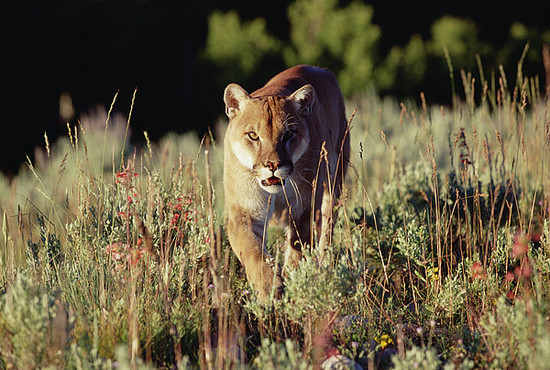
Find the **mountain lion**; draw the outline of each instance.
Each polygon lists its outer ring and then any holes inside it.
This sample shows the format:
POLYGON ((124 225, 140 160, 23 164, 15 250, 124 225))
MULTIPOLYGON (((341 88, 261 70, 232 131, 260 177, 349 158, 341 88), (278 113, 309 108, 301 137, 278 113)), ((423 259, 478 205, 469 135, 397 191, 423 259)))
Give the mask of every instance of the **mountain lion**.
POLYGON ((230 244, 246 271, 247 278, 258 293, 259 298, 265 301, 272 293, 278 296, 282 287, 280 272, 273 264, 265 249, 267 224, 273 215, 283 219, 287 232, 287 244, 284 264, 296 265, 301 255, 301 250, 306 244, 313 245, 312 226, 319 237, 319 245, 324 249, 331 244, 333 204, 340 194, 349 159, 350 147, 343 98, 335 77, 329 70, 300 64, 275 75, 266 85, 250 94, 237 84, 229 83, 224 92, 224 100, 229 121, 224 143, 224 180, 226 225, 230 244))

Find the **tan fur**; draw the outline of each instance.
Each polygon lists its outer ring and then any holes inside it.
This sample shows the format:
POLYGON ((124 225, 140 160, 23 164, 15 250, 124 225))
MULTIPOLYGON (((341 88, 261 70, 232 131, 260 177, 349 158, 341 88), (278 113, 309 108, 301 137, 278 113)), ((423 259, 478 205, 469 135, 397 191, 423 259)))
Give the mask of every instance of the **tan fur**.
POLYGON ((273 77, 265 86, 250 94, 236 84, 226 86, 224 97, 227 115, 230 119, 224 142, 224 179, 226 226, 231 246, 246 270, 247 278, 257 291, 261 299, 266 300, 272 293, 279 294, 282 285, 278 270, 270 262, 265 247, 267 225, 272 215, 286 214, 286 222, 288 243, 285 258, 285 264, 296 265, 301 255, 301 247, 312 242, 311 225, 315 225, 321 248, 330 246, 333 205, 339 195, 349 159, 349 140, 346 134, 347 127, 343 99, 335 77, 330 71, 315 67, 300 65, 288 69, 273 77), (283 185, 269 185, 278 179, 284 179, 283 185))

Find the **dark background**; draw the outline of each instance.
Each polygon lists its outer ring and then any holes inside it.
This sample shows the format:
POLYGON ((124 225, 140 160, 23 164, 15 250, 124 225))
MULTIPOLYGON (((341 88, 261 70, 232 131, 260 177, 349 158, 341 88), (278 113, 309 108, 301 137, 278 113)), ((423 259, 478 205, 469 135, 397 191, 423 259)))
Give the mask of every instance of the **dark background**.
MULTIPOLYGON (((64 92, 71 94, 77 117, 98 105, 108 106, 117 90, 119 94, 116 110, 127 114, 133 91, 138 90, 131 123, 135 140, 140 141, 144 129, 154 141, 170 130, 181 133, 190 130, 203 131, 223 113, 222 87, 212 84, 217 70, 199 57, 206 41, 208 16, 214 9, 225 10, 236 9, 243 20, 265 17, 268 31, 281 40, 287 40, 289 27, 285 4, 278 1, 235 1, 218 3, 208 0, 198 2, 142 1, 73 0, 33 3, 25 3, 23 8, 5 12, 7 48, 3 54, 9 65, 4 71, 8 98, 4 98, 4 138, 0 156, 0 170, 9 175, 16 172, 27 154, 32 157, 35 146, 42 145, 46 131, 51 142, 66 132, 66 123, 59 118, 59 95, 64 92)), ((547 28, 550 21, 550 4, 529 7, 526 3, 484 5, 461 2, 439 3, 371 1, 374 11, 373 23, 381 26, 382 34, 380 45, 382 52, 396 44, 405 44, 414 32, 428 38, 432 22, 444 15, 454 15, 470 19, 477 25, 480 37, 495 47, 504 43, 512 23, 517 20, 528 26, 547 28)), ((450 100, 448 80, 429 79, 422 89, 433 102, 446 103, 450 100)), ((258 86, 246 86, 251 92, 275 72, 285 67, 275 59, 258 77, 258 86)), ((417 96, 419 89, 404 92, 417 96)), ((542 68, 532 72, 543 76, 542 68)))

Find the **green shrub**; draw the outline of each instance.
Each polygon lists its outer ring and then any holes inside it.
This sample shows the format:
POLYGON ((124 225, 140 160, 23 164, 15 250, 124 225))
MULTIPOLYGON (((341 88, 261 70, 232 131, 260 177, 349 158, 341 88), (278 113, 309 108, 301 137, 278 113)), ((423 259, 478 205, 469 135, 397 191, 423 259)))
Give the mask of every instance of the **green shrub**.
POLYGON ((445 16, 432 23, 431 30, 432 39, 430 45, 431 52, 443 58, 445 54, 445 49, 447 49, 457 69, 474 66, 474 53, 484 54, 484 48, 486 48, 478 39, 476 26, 472 21, 452 16, 445 16))
POLYGON ((304 359, 296 344, 288 339, 283 343, 270 342, 270 339, 263 339, 261 345, 258 356, 254 360, 254 367, 258 369, 273 370, 283 369, 294 370, 302 370, 311 369, 311 367, 304 359))
POLYGON ((292 65, 301 63, 314 64, 332 68, 337 75, 340 86, 346 96, 362 91, 374 82, 374 74, 377 54, 376 46, 381 34, 380 28, 372 24, 373 8, 356 1, 343 8, 338 8, 336 0, 317 0, 313 1, 297 0, 288 7, 288 16, 291 26, 290 33, 291 45, 284 49, 284 54, 287 65, 292 65))
POLYGON ((284 310, 289 319, 296 321, 302 321, 305 316, 314 320, 334 311, 341 307, 345 299, 353 295, 361 272, 361 267, 353 264, 348 260, 347 256, 343 255, 332 260, 317 248, 310 252, 306 251, 297 268, 288 271, 284 297, 284 310))
POLYGON ((63 307, 52 293, 36 284, 26 273, 20 272, 14 281, 9 285, 5 294, 0 297, 0 357, 9 367, 22 368, 39 368, 51 366, 63 366, 63 352, 67 344, 69 324, 63 307))
POLYGON ((394 369, 398 370, 415 369, 434 370, 438 369, 441 363, 434 348, 422 348, 414 346, 411 349, 407 350, 403 359, 400 359, 399 356, 393 356, 393 361, 394 369))
MULTIPOLYGON (((503 296, 497 302, 494 312, 487 312, 481 320, 481 326, 484 330, 489 353, 492 358, 491 368, 538 368, 533 366, 549 360, 549 350, 537 351, 543 348, 550 339, 550 334, 548 323, 540 309, 533 300, 515 300, 513 305, 509 304, 503 296)), ((547 362, 542 368, 547 367, 547 362)))
POLYGON ((266 21, 262 18, 257 18, 248 22, 242 22, 238 14, 234 11, 223 13, 215 10, 209 17, 209 29, 204 53, 206 58, 213 61, 223 69, 225 74, 238 81, 244 79, 256 70, 262 59, 268 54, 277 52, 280 48, 280 42, 269 34, 266 29, 266 21))

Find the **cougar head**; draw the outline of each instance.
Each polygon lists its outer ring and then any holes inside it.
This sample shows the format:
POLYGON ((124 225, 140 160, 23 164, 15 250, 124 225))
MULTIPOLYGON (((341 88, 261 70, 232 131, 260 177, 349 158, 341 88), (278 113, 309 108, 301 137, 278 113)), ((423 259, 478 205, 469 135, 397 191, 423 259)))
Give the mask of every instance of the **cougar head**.
POLYGON ((224 94, 226 113, 229 118, 229 125, 226 135, 226 142, 241 165, 250 170, 261 188, 272 194, 281 192, 286 180, 292 176, 296 164, 307 150, 310 143, 310 131, 307 119, 313 110, 316 99, 316 94, 312 85, 308 84, 298 89, 289 96, 272 96, 252 97, 239 85, 232 83, 226 87, 224 94))

